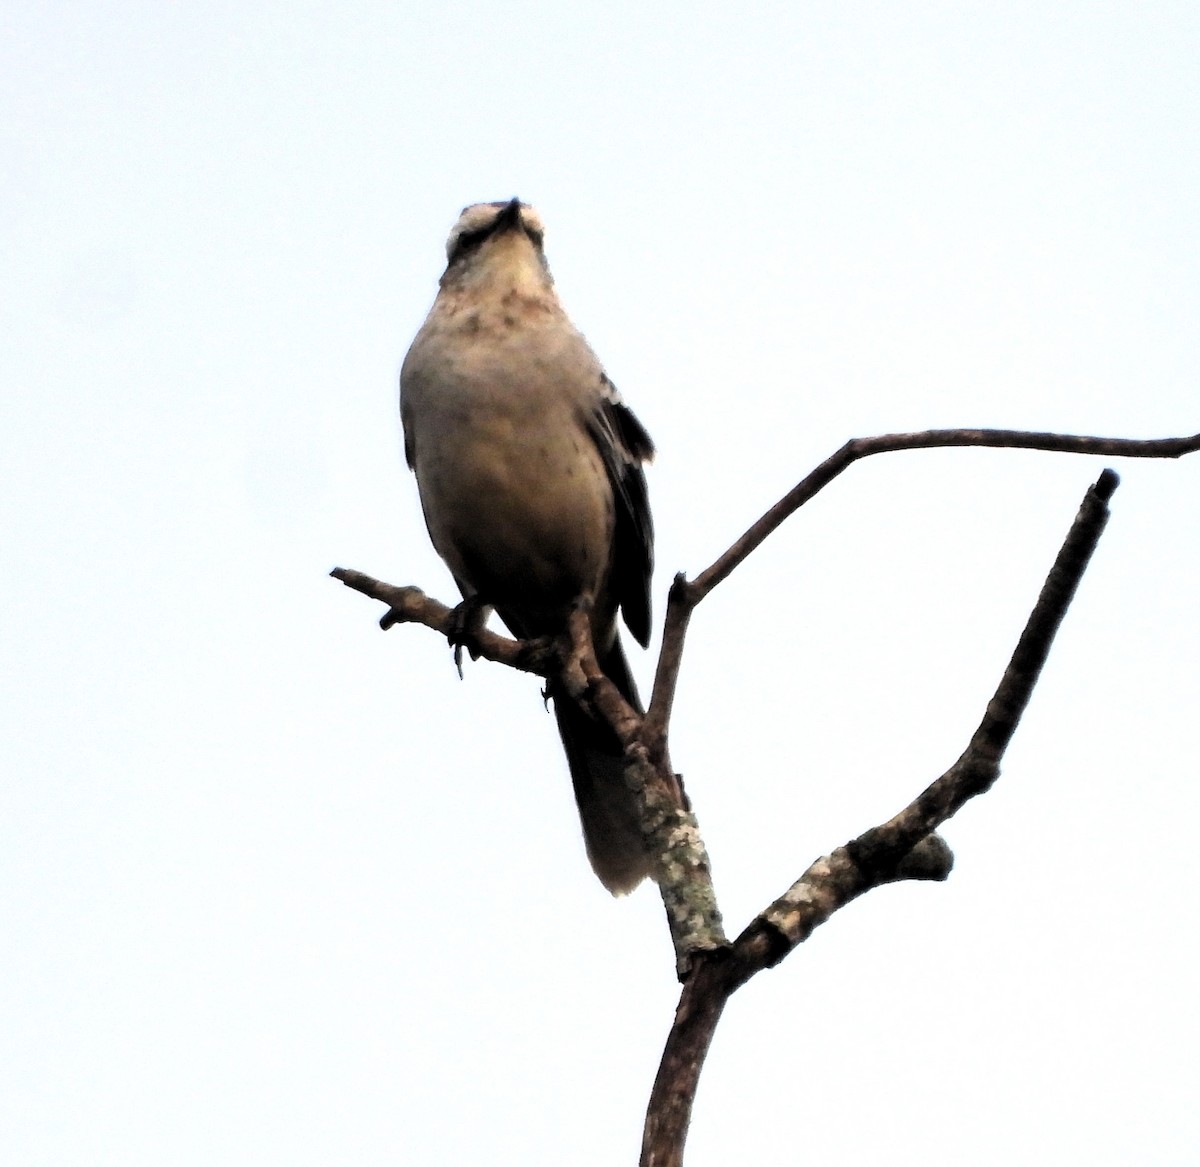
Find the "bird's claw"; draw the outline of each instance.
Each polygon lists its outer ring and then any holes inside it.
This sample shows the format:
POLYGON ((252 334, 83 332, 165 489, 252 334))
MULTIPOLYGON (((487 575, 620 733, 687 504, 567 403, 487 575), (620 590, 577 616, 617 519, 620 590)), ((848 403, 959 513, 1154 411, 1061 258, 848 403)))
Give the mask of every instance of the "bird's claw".
POLYGON ((453 658, 460 680, 463 679, 462 653, 465 646, 473 659, 477 659, 479 653, 477 645, 478 634, 483 629, 486 618, 486 605, 476 595, 465 599, 452 610, 451 617, 451 626, 447 634, 448 641, 453 650, 453 658))

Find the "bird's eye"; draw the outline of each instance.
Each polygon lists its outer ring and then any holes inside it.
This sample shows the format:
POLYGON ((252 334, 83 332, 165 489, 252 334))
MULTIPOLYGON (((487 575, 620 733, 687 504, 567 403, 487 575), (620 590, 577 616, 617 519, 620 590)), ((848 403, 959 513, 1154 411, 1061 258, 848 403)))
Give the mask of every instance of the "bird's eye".
POLYGON ((478 249, 484 240, 491 233, 490 228, 461 233, 455 241, 448 258, 451 263, 478 249))

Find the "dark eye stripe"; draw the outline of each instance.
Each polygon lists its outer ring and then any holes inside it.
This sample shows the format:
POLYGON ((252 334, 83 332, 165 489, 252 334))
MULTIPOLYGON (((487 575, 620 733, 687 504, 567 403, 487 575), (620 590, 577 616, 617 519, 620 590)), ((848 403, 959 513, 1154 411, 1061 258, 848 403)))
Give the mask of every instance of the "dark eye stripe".
MULTIPOLYGON (((461 233, 456 240, 447 260, 451 263, 477 249, 495 230, 496 219, 487 225, 468 232, 461 233)), ((527 236, 539 249, 543 246, 544 231, 529 225, 522 220, 521 226, 527 236)), ((492 204, 501 207, 507 204, 492 204)))
POLYGON ((477 249, 492 231, 492 226, 461 234, 455 241, 453 249, 450 254, 449 259, 451 263, 466 254, 477 249))

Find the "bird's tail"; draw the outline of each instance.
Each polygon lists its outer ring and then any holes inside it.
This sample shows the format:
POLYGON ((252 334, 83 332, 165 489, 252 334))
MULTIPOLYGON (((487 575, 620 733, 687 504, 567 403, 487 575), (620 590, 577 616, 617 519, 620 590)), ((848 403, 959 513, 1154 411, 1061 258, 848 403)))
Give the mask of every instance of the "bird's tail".
MULTIPOLYGON (((649 862, 640 829, 634 795, 625 783, 622 749, 609 727, 589 717, 569 696, 556 695, 554 702, 556 720, 569 765, 589 860, 604 886, 616 896, 628 893, 649 874, 649 862)), ((643 709, 618 636, 599 664, 627 701, 640 713, 643 709)))

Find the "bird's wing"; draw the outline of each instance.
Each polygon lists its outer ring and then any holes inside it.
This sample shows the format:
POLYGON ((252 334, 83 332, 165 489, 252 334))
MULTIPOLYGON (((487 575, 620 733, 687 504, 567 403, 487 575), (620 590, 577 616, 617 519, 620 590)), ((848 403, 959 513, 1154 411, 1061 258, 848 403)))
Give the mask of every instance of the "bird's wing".
POLYGON ((585 424, 602 457, 613 492, 615 513, 615 524, 611 587, 613 594, 634 637, 644 646, 648 644, 650 632, 650 587, 653 564, 653 527, 642 463, 653 459, 654 445, 646 430, 623 402, 619 393, 605 374, 601 372, 599 389, 585 424))

